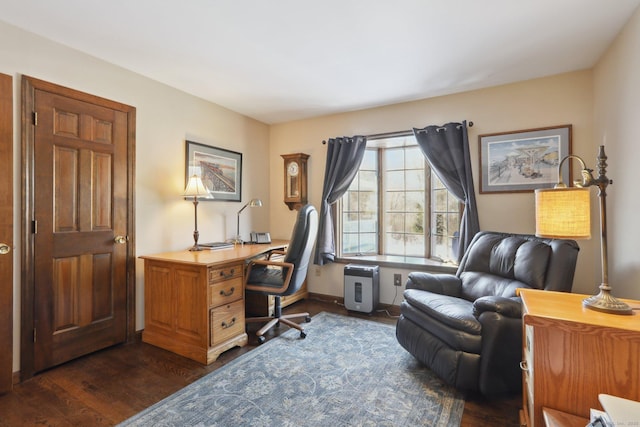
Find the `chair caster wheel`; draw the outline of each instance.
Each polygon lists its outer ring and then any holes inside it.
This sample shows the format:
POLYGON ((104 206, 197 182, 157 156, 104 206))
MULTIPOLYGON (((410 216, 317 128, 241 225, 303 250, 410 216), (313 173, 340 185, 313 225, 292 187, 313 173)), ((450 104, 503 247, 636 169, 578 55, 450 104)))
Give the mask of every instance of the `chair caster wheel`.
POLYGON ((306 339, 307 334, 305 332, 301 331, 300 334, 300 338, 304 339, 305 337, 306 339))
POLYGON ((258 336, 257 340, 259 344, 263 344, 266 340, 267 339, 263 336, 258 336))
POLYGON ((310 316, 306 316, 305 318, 305 322, 308 323, 311 321, 311 317, 310 316))

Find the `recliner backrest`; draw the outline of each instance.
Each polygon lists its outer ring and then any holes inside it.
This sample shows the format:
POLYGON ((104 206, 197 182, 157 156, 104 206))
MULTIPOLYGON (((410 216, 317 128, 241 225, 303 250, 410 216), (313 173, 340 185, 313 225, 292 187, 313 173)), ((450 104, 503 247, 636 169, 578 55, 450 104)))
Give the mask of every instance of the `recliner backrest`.
POLYGON ((294 265, 294 269, 290 284, 286 294, 294 293, 299 290, 306 277, 311 255, 317 234, 318 226, 318 215, 317 211, 313 205, 308 204, 300 208, 295 225, 293 229, 289 244, 284 261, 294 265))
POLYGON ((560 239, 544 239, 532 235, 491 232, 479 232, 473 239, 458 268, 457 275, 462 281, 462 296, 469 300, 474 300, 482 296, 493 295, 508 297, 515 296, 516 289, 520 287, 560 291, 571 291, 576 261, 579 249, 575 241, 560 239))

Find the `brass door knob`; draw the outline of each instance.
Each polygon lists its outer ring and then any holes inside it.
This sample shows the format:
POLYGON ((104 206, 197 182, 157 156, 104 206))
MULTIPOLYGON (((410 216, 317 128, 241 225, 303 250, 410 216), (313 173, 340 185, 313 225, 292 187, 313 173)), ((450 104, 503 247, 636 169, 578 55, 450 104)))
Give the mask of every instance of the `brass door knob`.
POLYGON ((10 252, 11 248, 10 246, 4 243, 0 243, 0 255, 8 254, 10 252))
POLYGON ((128 239, 128 237, 120 235, 119 235, 114 238, 114 242, 118 244, 125 244, 128 239))

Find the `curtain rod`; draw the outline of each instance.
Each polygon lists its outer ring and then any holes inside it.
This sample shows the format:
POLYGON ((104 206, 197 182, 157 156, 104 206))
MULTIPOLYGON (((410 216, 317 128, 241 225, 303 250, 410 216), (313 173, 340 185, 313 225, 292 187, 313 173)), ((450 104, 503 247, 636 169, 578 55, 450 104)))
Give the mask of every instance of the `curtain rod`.
MULTIPOLYGON (((367 139, 381 139, 386 138, 399 137, 413 135, 413 130, 405 130, 401 131, 396 131, 392 132, 367 135, 367 139)), ((468 127, 473 127, 474 124, 472 120, 468 122, 468 127)), ((327 144, 327 140, 323 140, 321 144, 325 145, 327 144)))

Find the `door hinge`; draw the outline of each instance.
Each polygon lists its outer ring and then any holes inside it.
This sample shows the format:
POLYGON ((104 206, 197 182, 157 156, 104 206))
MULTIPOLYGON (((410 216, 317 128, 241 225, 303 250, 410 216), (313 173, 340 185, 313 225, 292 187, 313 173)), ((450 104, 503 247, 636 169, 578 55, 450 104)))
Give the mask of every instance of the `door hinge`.
POLYGON ((37 220, 33 220, 32 223, 32 232, 33 234, 37 234, 38 231, 37 226, 37 220))
POLYGON ((38 125, 38 114, 37 112, 33 112, 33 125, 36 126, 38 125))
POLYGON ((37 330, 35 327, 33 330, 33 340, 34 344, 36 342, 37 334, 37 330))

